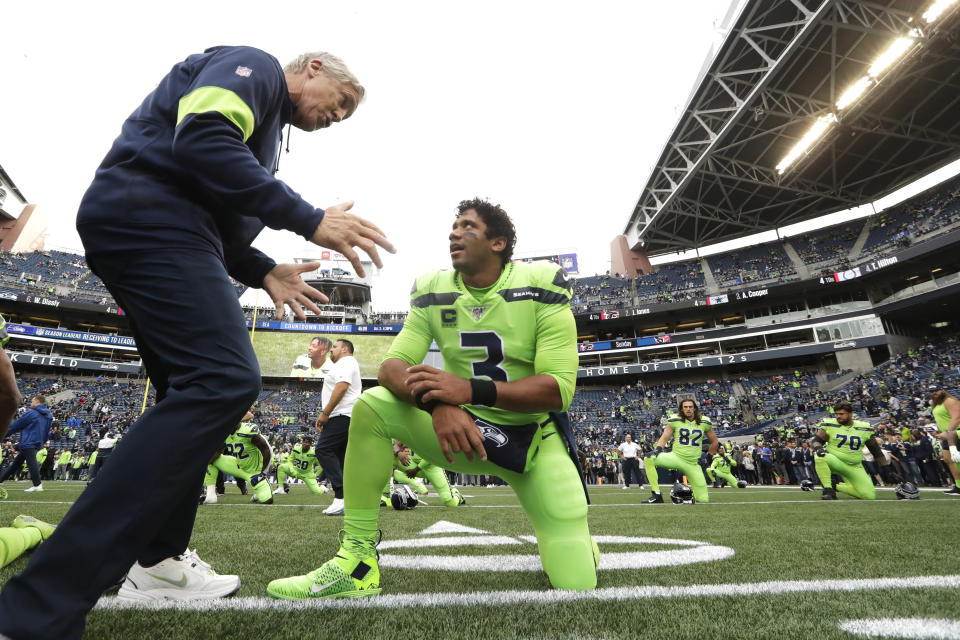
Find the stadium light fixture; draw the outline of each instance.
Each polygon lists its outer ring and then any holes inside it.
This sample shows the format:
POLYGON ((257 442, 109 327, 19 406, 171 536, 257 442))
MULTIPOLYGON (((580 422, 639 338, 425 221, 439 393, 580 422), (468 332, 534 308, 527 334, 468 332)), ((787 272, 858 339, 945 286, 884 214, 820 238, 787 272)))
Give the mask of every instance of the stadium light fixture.
POLYGON ((897 60, 904 55, 909 48, 914 44, 916 37, 912 35, 898 38, 877 58, 868 70, 868 75, 872 78, 876 78, 888 68, 897 60))
POLYGON ((848 88, 839 98, 836 103, 837 110, 842 110, 849 106, 862 96, 873 82, 869 76, 864 76, 848 88))
POLYGON ((921 15, 925 23, 930 24, 937 20, 944 12, 957 2, 957 0, 937 0, 921 15))
POLYGON ((819 117, 803 136, 791 149, 776 167, 778 174, 782 174, 808 150, 837 120, 836 116, 832 112, 819 117))

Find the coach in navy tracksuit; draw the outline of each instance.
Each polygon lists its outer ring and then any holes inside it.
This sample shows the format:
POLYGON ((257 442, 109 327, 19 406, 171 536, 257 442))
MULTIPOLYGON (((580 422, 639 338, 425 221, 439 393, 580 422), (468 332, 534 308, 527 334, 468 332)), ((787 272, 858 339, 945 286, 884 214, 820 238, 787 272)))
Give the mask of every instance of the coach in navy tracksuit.
POLYGON ((0 476, 0 484, 17 470, 19 470, 25 461, 34 487, 40 486, 41 482, 40 472, 36 457, 37 450, 41 448, 48 438, 52 421, 51 413, 45 404, 45 396, 33 396, 31 403, 31 408, 9 426, 8 435, 21 431, 21 438, 17 446, 18 454, 0 476))
MULTIPOLYGON (((365 91, 339 58, 323 53, 304 54, 283 68, 273 56, 249 47, 216 47, 177 63, 126 121, 80 204, 76 223, 92 271, 99 276, 128 317, 146 371, 157 390, 157 402, 131 429, 96 479, 74 504, 49 540, 40 545, 23 573, 11 579, 0 594, 0 632, 15 639, 80 638, 86 614, 103 591, 129 571, 184 561, 197 509, 197 495, 208 460, 256 399, 260 388, 260 371, 230 276, 249 286, 265 288, 282 314, 285 303, 303 320, 302 305, 319 314, 313 300, 327 301, 299 276, 319 265, 279 265, 250 245, 265 226, 292 231, 316 244, 340 251, 363 273, 355 247, 363 248, 380 267, 375 244, 393 249, 373 224, 346 213, 353 203, 318 210, 274 177, 284 125, 290 124, 307 131, 325 128, 352 115, 365 91)), ((166 581, 188 592, 192 579, 166 581)), ((184 576, 201 566, 192 561, 184 566, 184 576)))

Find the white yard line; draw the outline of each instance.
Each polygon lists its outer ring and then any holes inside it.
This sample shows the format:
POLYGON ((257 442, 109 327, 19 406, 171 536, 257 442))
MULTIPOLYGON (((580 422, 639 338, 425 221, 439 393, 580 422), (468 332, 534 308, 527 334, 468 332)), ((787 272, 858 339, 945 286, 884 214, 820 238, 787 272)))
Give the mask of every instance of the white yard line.
POLYGON ((960 575, 848 580, 781 581, 753 583, 706 584, 683 586, 644 586, 603 588, 590 591, 544 591, 522 590, 486 592, 401 594, 353 599, 323 599, 299 601, 276 600, 265 597, 247 597, 189 601, 125 602, 113 597, 101 598, 95 608, 101 610, 136 609, 195 611, 270 610, 290 611, 332 609, 387 609, 437 607, 505 606, 523 604, 545 605, 572 602, 600 602, 684 598, 704 598, 730 596, 767 596, 779 594, 874 591, 891 589, 960 588, 960 575))
POLYGON ((944 640, 960 640, 960 621, 944 619, 904 618, 882 618, 880 619, 865 619, 840 621, 839 628, 844 631, 857 635, 878 638, 902 638, 919 639, 934 638, 944 640))

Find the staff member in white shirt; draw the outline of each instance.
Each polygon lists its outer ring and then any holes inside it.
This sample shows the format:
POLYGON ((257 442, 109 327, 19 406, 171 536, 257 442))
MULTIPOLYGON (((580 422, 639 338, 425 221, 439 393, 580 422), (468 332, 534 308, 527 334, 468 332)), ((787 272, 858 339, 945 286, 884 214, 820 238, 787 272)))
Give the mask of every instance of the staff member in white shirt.
POLYGON ((362 390, 361 379, 358 362, 353 355, 354 349, 352 342, 346 339, 338 339, 334 343, 329 353, 333 365, 324 378, 321 397, 322 408, 315 425, 320 432, 315 448, 317 460, 323 469, 333 488, 335 497, 331 504, 323 513, 327 515, 342 515, 344 511, 342 463, 347 444, 350 419, 353 407, 362 390))
POLYGON ((641 447, 632 441, 632 436, 627 433, 625 441, 618 446, 618 450, 623 454, 622 472, 624 483, 623 490, 629 489, 631 478, 635 477, 637 486, 642 489, 643 487, 639 470, 638 457, 641 447))

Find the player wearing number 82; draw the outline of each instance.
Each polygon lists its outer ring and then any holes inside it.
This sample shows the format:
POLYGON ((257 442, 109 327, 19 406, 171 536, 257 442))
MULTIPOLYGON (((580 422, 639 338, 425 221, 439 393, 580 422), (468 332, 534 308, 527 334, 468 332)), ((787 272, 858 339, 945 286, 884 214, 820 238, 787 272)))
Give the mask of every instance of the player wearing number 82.
POLYGON ((586 496, 567 441, 564 417, 550 413, 564 411, 573 399, 577 367, 576 328, 570 306, 570 286, 564 271, 553 263, 510 263, 515 234, 512 222, 503 210, 482 200, 462 201, 449 238, 453 270, 434 271, 418 278, 413 288, 410 314, 379 370, 380 387, 363 392, 354 407, 344 469, 345 518, 343 543, 335 558, 307 575, 272 581, 267 590, 272 597, 286 598, 372 595, 380 591, 375 548, 381 491, 393 468, 392 438, 404 443, 429 462, 461 473, 500 476, 514 489, 536 532, 542 564, 554 588, 588 590, 596 587, 597 550, 588 532, 586 496), (443 355, 445 371, 421 364, 434 339, 443 355))
POLYGON ((658 468, 677 470, 684 474, 693 491, 695 500, 699 502, 709 502, 707 486, 703 471, 699 464, 704 440, 710 440, 709 454, 715 455, 719 447, 719 442, 708 417, 701 415, 695 401, 691 399, 685 399, 680 402, 677 415, 670 416, 663 433, 657 443, 656 449, 647 456, 648 477, 653 495, 646 502, 651 503, 662 503, 663 499, 659 488, 658 468), (672 450, 666 453, 663 448, 672 440, 672 450))

